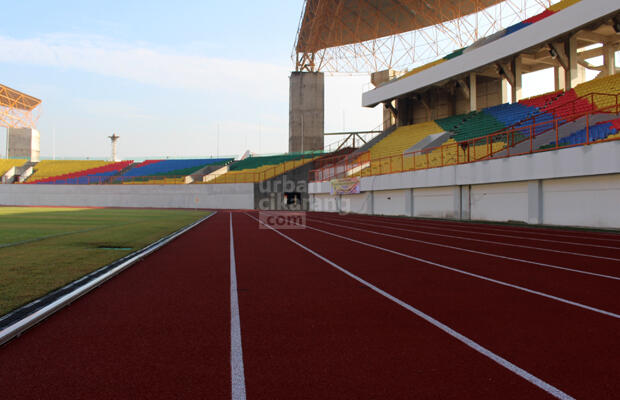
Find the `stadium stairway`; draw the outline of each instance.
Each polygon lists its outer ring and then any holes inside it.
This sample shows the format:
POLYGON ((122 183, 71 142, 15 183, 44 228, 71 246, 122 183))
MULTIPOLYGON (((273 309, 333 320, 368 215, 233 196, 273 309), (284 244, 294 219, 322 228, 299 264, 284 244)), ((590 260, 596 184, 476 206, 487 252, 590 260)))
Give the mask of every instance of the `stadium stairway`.
MULTIPOLYGON (((558 133, 557 137, 561 140, 580 130, 585 129, 587 122, 591 125, 617 118, 620 114, 614 114, 602 113, 600 114, 595 114, 588 117, 582 117, 570 122, 566 122, 558 127, 558 133)), ((532 144, 530 144, 529 138, 515 145, 510 148, 510 154, 520 154, 530 152, 530 147, 535 150, 556 141, 556 136, 555 129, 551 129, 535 137, 532 144)), ((498 158, 504 157, 507 155, 507 151, 505 149, 493 154, 492 158, 498 158)))
POLYGON ((207 181, 203 180, 203 183, 215 184, 220 183, 254 183, 270 179, 279 175, 308 163, 323 155, 323 152, 312 152, 285 154, 270 156, 261 156, 249 157, 239 161, 231 163, 223 174, 216 176, 208 176, 207 181))
MULTIPOLYGON (((590 120, 589 130, 584 127, 574 131, 570 134, 559 139, 558 142, 560 147, 562 147, 583 144, 587 142, 594 142, 607 139, 608 137, 616 134, 620 128, 620 118, 612 118, 611 120, 609 115, 607 115, 604 121, 597 122, 590 120)), ((540 147, 540 149, 552 149, 556 147, 556 140, 540 147)))

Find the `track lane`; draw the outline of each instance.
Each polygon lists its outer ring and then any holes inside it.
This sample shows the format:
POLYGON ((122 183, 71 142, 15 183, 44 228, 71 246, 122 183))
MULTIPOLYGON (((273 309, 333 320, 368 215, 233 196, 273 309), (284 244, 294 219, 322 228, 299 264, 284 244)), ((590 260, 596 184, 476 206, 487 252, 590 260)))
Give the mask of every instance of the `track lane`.
POLYGON ((355 239, 375 244, 385 248, 420 258, 432 262, 438 263, 461 270, 565 299, 620 315, 620 302, 617 294, 620 290, 620 280, 607 279, 597 276, 578 274, 574 272, 549 268, 543 268, 539 266, 475 253, 470 253, 450 248, 433 246, 428 244, 413 241, 406 237, 400 237, 391 233, 378 228, 363 230, 312 218, 308 218, 309 222, 315 227, 355 239))
MULTIPOLYGON (((530 238, 518 236, 503 235, 494 233, 479 232, 475 230, 457 229, 424 225, 419 225, 407 227, 412 230, 420 230, 428 234, 434 234, 466 240, 477 241, 483 243, 500 243, 505 246, 519 247, 523 248, 544 250, 554 253, 564 253, 574 255, 599 259, 610 259, 616 261, 620 261, 617 254, 620 246, 616 245, 592 245, 588 243, 576 243, 564 241, 556 241, 548 239, 530 238)), ((386 223, 392 226, 401 225, 399 222, 386 223)))
POLYGON ((306 251, 267 229, 258 229, 259 222, 237 213, 233 218, 235 230, 237 269, 248 397, 253 399, 378 398, 402 399, 419 398, 548 398, 546 393, 447 335, 428 323, 348 277, 306 251))
MULTIPOLYGON (((554 228, 538 226, 521 226, 505 224, 499 224, 491 222, 485 223, 473 221, 459 221, 455 220, 419 218, 413 217, 401 217, 378 215, 348 214, 365 217, 372 218, 380 222, 395 222, 411 224, 425 224, 431 226, 448 227, 465 229, 493 233, 497 232, 504 234, 511 232, 517 235, 525 235, 537 237, 541 237, 558 238, 563 240, 578 239, 582 240, 585 236, 596 242, 607 242, 608 245, 617 245, 620 241, 620 232, 616 231, 603 232, 599 231, 593 231, 584 229, 580 230, 571 229, 570 227, 560 227, 554 228)), ((334 213, 321 212, 316 213, 328 216, 334 213)))
MULTIPOLYGON (((526 233, 520 234, 512 234, 505 232, 492 231, 479 229, 478 227, 457 227, 441 224, 430 224, 425 221, 404 219, 398 221, 394 218, 381 220, 382 224, 397 226, 408 227, 412 229, 422 229, 432 232, 442 233, 454 236, 465 236, 483 241, 498 241, 519 245, 565 251, 580 254, 589 254, 595 256, 617 257, 617 253, 620 249, 620 242, 609 242, 603 243, 591 241, 590 242, 588 232, 584 232, 580 240, 572 238, 530 236, 526 233)), ((359 216, 351 214, 347 214, 352 220, 356 220, 359 216)))
POLYGON ((463 253, 476 254, 503 260, 507 260, 548 268, 562 270, 580 274, 595 276, 602 278, 620 281, 620 275, 608 275, 573 267, 556 265, 524 258, 522 255, 513 257, 486 249, 477 250, 472 248, 467 247, 461 243, 432 240, 416 236, 415 234, 406 229, 389 226, 366 223, 355 221, 345 221, 333 219, 319 218, 311 215, 310 220, 333 226, 371 233, 375 234, 427 245, 439 248, 445 248, 459 251, 463 253))
POLYGON ((82 398, 89 399, 146 398, 152 399, 193 398, 231 399, 230 373, 229 293, 228 220, 226 214, 218 213, 100 287, 0 349, 0 392, 5 399, 45 398, 50 399, 82 398))
MULTIPOLYGON (((459 236, 444 232, 431 231, 421 228, 396 226, 392 224, 376 223, 371 219, 365 220, 348 216, 336 216, 332 218, 319 216, 324 220, 341 223, 345 223, 360 228, 374 229, 378 227, 391 230, 393 234, 439 243, 485 252, 490 252, 511 257, 546 263, 550 260, 554 260, 553 264, 586 271, 614 276, 620 275, 620 255, 615 255, 611 258, 595 255, 591 256, 586 254, 580 255, 573 252, 569 252, 548 248, 539 248, 526 245, 507 244, 502 241, 470 238, 466 236, 459 236)), ((309 214, 312 218, 314 213, 309 214)))
POLYGON ((618 389, 617 376, 613 366, 620 354, 615 344, 620 325, 619 320, 568 305, 443 270, 308 229, 290 231, 290 236, 339 264, 345 266, 358 275, 449 325, 481 344, 555 386, 577 397, 594 398, 607 398, 618 389))

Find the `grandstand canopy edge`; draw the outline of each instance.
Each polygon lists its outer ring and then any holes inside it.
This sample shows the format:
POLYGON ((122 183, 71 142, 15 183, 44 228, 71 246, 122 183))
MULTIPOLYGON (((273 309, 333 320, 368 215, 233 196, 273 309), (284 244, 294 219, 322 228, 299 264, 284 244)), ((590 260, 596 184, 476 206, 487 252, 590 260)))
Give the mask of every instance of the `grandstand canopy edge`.
POLYGON ((0 84, 0 106, 4 107, 17 109, 27 111, 31 111, 35 109, 41 102, 41 100, 34 97, 11 88, 4 85, 0 84))
MULTIPOLYGON (((378 104, 409 95, 432 86, 440 86, 449 81, 455 81, 473 72, 478 72, 499 77, 498 67, 523 53, 542 53, 539 64, 546 68, 552 67, 556 59, 550 60, 549 51, 543 48, 559 39, 576 33, 586 27, 598 28, 612 17, 617 16, 620 11, 617 3, 610 1, 582 1, 555 14, 539 22, 447 61, 407 77, 391 81, 362 94, 362 106, 373 107, 378 104)), ((606 29, 610 31, 615 47, 620 41, 620 35, 609 25, 606 29)), ((586 32, 596 40, 589 40, 590 44, 606 37, 595 32, 586 32)), ((530 67, 530 71, 524 68, 524 72, 530 72, 537 69, 530 67)))

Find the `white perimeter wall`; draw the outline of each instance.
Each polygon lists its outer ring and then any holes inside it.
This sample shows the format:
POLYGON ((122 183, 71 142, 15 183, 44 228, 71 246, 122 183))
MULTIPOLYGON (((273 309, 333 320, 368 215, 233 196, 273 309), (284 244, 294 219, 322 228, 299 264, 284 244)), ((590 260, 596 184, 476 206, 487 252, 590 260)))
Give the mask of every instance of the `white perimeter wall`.
POLYGON ((310 195, 319 201, 311 202, 314 211, 340 211, 364 214, 387 215, 397 215, 434 218, 467 219, 468 210, 472 220, 503 221, 516 221, 542 224, 580 226, 607 228, 620 228, 620 173, 600 176, 475 185, 465 187, 453 186, 366 192, 352 196, 310 195), (364 198, 369 199, 365 207, 355 207, 364 198), (370 206, 374 196, 374 209, 370 206), (350 201, 350 207, 345 206, 350 201))
POLYGON ((187 208, 230 209, 254 209, 254 188, 252 183, 247 184, 203 184, 181 185, 75 185, 13 184, 0 185, 0 205, 34 206, 38 205, 49 206, 117 207, 187 208))
POLYGON ((458 200, 456 195, 457 187, 438 187, 436 188, 422 188, 413 190, 413 216, 420 217, 456 218, 458 218, 458 211, 455 202, 458 200))
POLYGON ((513 182, 499 184, 477 185, 471 186, 470 193, 470 206, 471 218, 477 220, 506 221, 513 221, 528 222, 528 182, 513 182))
MULTIPOLYGON (((343 195, 339 200, 329 194, 330 182, 316 182, 309 185, 310 198, 321 198, 322 203, 342 204, 340 211, 368 214, 401 215, 423 217, 467 219, 497 221, 517 221, 542 224, 582 226, 608 228, 620 228, 620 141, 609 142, 535 154, 447 167, 362 178, 361 183, 361 194, 350 196, 343 195)), ((330 211, 320 205, 313 204, 315 210, 330 211)))
POLYGON ((407 191, 403 190, 387 190, 383 191, 374 191, 374 214, 391 215, 407 215, 407 191))
POLYGON ((542 214, 544 222, 550 224, 586 226, 615 227, 620 227, 620 174, 585 178, 575 178, 548 180, 543 182, 542 214))

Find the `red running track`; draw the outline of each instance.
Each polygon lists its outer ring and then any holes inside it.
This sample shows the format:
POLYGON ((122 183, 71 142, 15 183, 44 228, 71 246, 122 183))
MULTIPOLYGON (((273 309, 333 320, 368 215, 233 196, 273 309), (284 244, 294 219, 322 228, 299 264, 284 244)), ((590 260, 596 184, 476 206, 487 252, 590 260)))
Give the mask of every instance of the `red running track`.
MULTIPOLYGON (((555 241, 573 241, 575 232, 372 217, 309 214, 307 229, 260 229, 254 213, 219 213, 0 350, 0 392, 4 398, 231 398, 238 391, 231 391, 231 355, 239 355, 244 369, 242 380, 248 399, 445 398, 549 398, 565 396, 580 398, 616 398, 620 388, 618 335, 620 328, 619 280, 521 262, 515 258, 619 276, 620 262, 607 259, 601 268, 586 255, 576 260, 561 253, 566 246, 555 241), (458 249, 503 253, 501 246, 409 231, 413 229, 463 235, 446 229, 459 229, 515 236, 533 236, 549 239, 535 244, 543 250, 513 252, 508 260, 458 249), (231 344, 231 266, 229 232, 231 221, 234 234, 234 250, 242 351, 231 344), (434 246, 431 242, 450 244, 454 249, 434 246)), ((615 235, 578 233, 584 240, 610 247, 620 245, 615 235)), ((495 237, 496 242, 527 243, 523 238, 495 237)), ((596 254, 598 247, 582 247, 583 254, 596 254)))

